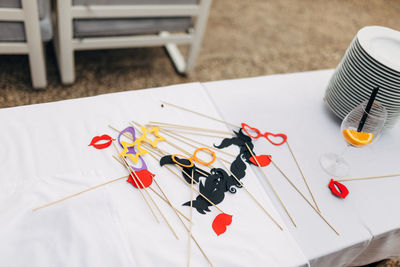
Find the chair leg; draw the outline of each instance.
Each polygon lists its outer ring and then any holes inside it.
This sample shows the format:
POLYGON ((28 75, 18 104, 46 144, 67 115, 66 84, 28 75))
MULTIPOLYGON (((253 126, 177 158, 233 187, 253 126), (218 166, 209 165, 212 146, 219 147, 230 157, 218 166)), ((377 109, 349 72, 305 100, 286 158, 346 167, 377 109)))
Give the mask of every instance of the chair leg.
POLYGON ((71 10, 72 4, 71 0, 57 0, 57 14, 56 23, 57 27, 56 34, 54 41, 58 65, 61 77, 62 84, 70 84, 74 83, 75 79, 74 60, 74 52, 72 42, 73 36, 72 25, 72 21, 71 10))
MULTIPOLYGON (((186 68, 186 64, 185 60, 176 44, 172 43, 169 43, 165 45, 165 47, 167 52, 178 73, 185 73, 186 68)), ((158 35, 162 37, 167 37, 170 35, 169 32, 162 32, 158 35)))
POLYGON ((25 15, 24 21, 24 25, 26 37, 28 48, 28 52, 30 68, 32 84, 33 88, 45 88, 47 85, 46 71, 43 44, 41 37, 39 21, 39 17, 37 3, 36 1, 26 0, 22 0, 22 5, 25 15))
POLYGON ((198 56, 201 44, 205 30, 208 18, 208 16, 211 4, 211 0, 201 0, 200 3, 200 7, 201 11, 199 15, 195 24, 194 31, 194 39, 189 49, 188 57, 186 63, 185 73, 187 73, 193 70, 196 60, 198 56))

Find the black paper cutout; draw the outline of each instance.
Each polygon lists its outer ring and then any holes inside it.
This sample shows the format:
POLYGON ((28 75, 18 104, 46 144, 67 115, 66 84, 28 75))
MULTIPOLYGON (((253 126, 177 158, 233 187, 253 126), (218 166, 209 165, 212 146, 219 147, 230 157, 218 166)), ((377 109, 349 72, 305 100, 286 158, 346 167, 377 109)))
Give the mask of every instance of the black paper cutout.
POLYGON ((250 164, 254 164, 249 160, 252 156, 250 152, 247 147, 248 146, 253 153, 254 144, 252 143, 252 139, 248 136, 244 134, 242 129, 240 129, 239 132, 234 132, 237 136, 230 138, 225 138, 218 146, 214 144, 214 147, 219 148, 219 149, 228 147, 232 145, 238 146, 240 150, 238 155, 230 167, 231 172, 235 175, 238 180, 242 179, 245 175, 246 165, 243 160, 250 164))
MULTIPOLYGON (((191 183, 191 175, 193 171, 193 178, 199 185, 199 192, 216 205, 222 202, 225 197, 225 192, 229 192, 233 194, 237 192, 236 188, 240 188, 242 187, 238 181, 224 170, 220 168, 212 168, 209 173, 199 168, 198 169, 195 164, 191 167, 180 167, 183 169, 182 174, 185 180, 189 183, 191 183), (202 181, 200 177, 206 177, 202 181)), ((253 164, 249 159, 253 156, 252 155, 246 146, 248 146, 252 152, 254 146, 250 137, 244 134, 242 128, 238 132, 234 132, 236 136, 232 138, 225 138, 218 147, 214 144, 215 147, 220 149, 235 145, 239 147, 240 151, 238 155, 231 165, 230 170, 235 177, 240 180, 246 175, 245 171, 247 167, 244 161, 253 164)), ((209 207, 213 205, 202 196, 198 195, 195 200, 192 201, 192 205, 200 214, 205 214, 210 211, 209 207)), ((168 155, 160 158, 160 165, 173 164, 179 165, 178 163, 185 165, 190 165, 191 162, 187 159, 183 158, 175 157, 176 162, 172 159, 172 155, 168 155)), ((190 201, 183 204, 185 206, 190 206, 190 201)))
MULTIPOLYGON (((199 186, 199 192, 215 204, 218 204, 222 202, 225 196, 225 193, 228 189, 227 183, 229 176, 223 169, 215 168, 210 171, 211 173, 204 181, 200 181, 199 186)), ((198 212, 204 214, 208 211, 210 211, 208 207, 213 204, 210 203, 200 195, 192 202, 193 207, 197 209, 198 212)), ((190 206, 190 201, 182 204, 186 206, 190 206)))
MULTIPOLYGON (((211 169, 209 173, 199 168, 198 169, 195 165, 191 167, 182 167, 182 174, 185 179, 188 183, 191 183, 191 176, 190 178, 193 169, 194 173, 194 180, 199 183, 199 192, 215 204, 218 204, 222 202, 225 196, 225 192, 236 193, 236 187, 241 187, 239 183, 231 176, 224 170, 220 168, 215 168, 211 169), (200 180, 200 177, 204 177, 204 180, 200 180)), ((210 211, 209 206, 213 205, 207 201, 203 196, 199 195, 192 203, 192 206, 197 209, 198 213, 205 214, 210 211)), ((162 166, 166 164, 178 164, 172 160, 172 155, 168 155, 160 158, 160 165, 162 166)), ((175 157, 175 160, 184 165, 189 165, 189 160, 183 158, 175 157)), ((190 201, 182 204, 186 206, 190 206, 190 201)))

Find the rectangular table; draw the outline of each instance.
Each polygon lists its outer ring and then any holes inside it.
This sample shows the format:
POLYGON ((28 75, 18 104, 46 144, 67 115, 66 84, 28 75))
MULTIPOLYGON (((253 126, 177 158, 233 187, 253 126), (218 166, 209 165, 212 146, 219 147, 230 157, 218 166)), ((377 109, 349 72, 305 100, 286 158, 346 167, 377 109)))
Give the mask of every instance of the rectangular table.
MULTIPOLYGON (((215 266, 338 266, 354 263, 364 263, 390 256, 400 256, 399 249, 390 245, 399 243, 399 215, 386 212, 397 202, 396 185, 400 184, 400 179, 373 180, 365 182, 349 182, 350 194, 344 201, 332 196, 327 187, 329 177, 323 173, 318 164, 319 155, 328 151, 339 151, 345 145, 340 134, 339 124, 321 100, 332 70, 314 72, 271 76, 200 84, 196 83, 103 95, 94 97, 12 108, 0 110, 0 121, 3 129, 0 133, 1 152, 0 189, 1 225, 0 266, 69 266, 73 265, 98 266, 183 266, 187 260, 187 233, 171 210, 152 194, 181 239, 176 240, 164 222, 157 224, 136 189, 122 180, 34 212, 33 208, 100 183, 126 175, 126 170, 113 159, 114 149, 96 150, 88 146, 92 137, 106 133, 115 137, 116 133, 107 125, 123 129, 133 120, 143 123, 154 121, 168 122, 222 130, 228 129, 224 124, 170 107, 161 108, 161 99, 237 124, 244 122, 266 131, 286 133, 307 178, 322 212, 341 234, 337 236, 288 184, 277 170, 268 165, 265 170, 298 225, 294 227, 258 169, 248 166, 243 181, 248 188, 285 228, 281 232, 260 209, 243 189, 238 189, 236 194, 226 193, 223 202, 217 205, 226 213, 233 214, 233 223, 223 235, 217 237, 211 230, 211 221, 220 212, 212 206, 206 215, 193 211, 193 233, 215 266)), ((354 149, 345 155, 352 167, 352 176, 363 176, 396 172, 395 160, 399 158, 399 141, 394 138, 400 131, 398 127, 387 132, 372 148, 354 149)), ((189 209, 180 205, 190 199, 190 190, 172 174, 146 154, 144 160, 174 205, 188 216, 189 209)), ((308 198, 308 192, 286 147, 274 147, 260 139, 254 142, 256 154, 271 154, 308 198)), ((207 266, 207 262, 196 247, 192 245, 192 266, 207 266)), ((209 144, 221 142, 219 138, 195 137, 209 144)), ((183 153, 162 142, 159 146, 171 153, 183 153)), ((193 148, 184 144, 179 144, 192 153, 193 148)), ((230 153, 237 153, 237 148, 229 148, 230 153)))

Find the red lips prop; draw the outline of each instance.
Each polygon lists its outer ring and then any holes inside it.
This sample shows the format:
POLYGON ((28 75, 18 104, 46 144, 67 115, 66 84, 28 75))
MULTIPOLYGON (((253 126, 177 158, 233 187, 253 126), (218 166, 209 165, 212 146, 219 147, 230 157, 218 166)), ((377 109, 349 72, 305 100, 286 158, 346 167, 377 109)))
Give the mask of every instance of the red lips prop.
POLYGON ((287 137, 285 134, 281 133, 275 134, 269 132, 265 132, 263 135, 257 128, 252 127, 245 123, 242 123, 241 125, 244 132, 250 137, 254 139, 257 139, 261 137, 265 137, 270 143, 274 145, 279 146, 285 143, 287 139, 287 137), (277 142, 273 140, 271 140, 271 136, 275 138, 280 138, 282 139, 281 142, 277 142), (252 134, 248 131, 250 130, 256 133, 257 134, 252 134))
POLYGON ((344 199, 349 193, 349 192, 345 185, 341 184, 341 183, 336 181, 332 179, 331 179, 329 184, 328 186, 333 194, 339 197, 344 199))
POLYGON ((250 162, 257 166, 258 166, 257 162, 259 163, 261 167, 263 167, 268 166, 271 162, 272 155, 258 155, 253 157, 253 156, 249 158, 250 162))
POLYGON ((150 172, 146 169, 142 169, 144 170, 137 171, 135 172, 136 176, 134 174, 132 178, 132 173, 127 180, 127 182, 131 183, 134 187, 138 188, 143 188, 144 185, 145 189, 146 188, 150 186, 152 184, 153 178, 155 175, 150 172), (140 179, 141 183, 140 183, 136 177, 137 176, 140 179), (142 187, 141 182, 143 185, 142 187))
POLYGON ((112 138, 108 135, 105 134, 101 136, 96 136, 94 137, 89 145, 90 146, 92 146, 97 149, 103 149, 108 147, 113 143, 111 142, 116 140, 112 138), (101 142, 104 141, 106 142, 101 142))
POLYGON ((222 234, 226 231, 228 224, 229 226, 232 222, 232 218, 233 216, 228 214, 222 213, 218 215, 217 215, 214 220, 212 224, 212 227, 214 231, 218 236, 222 234))

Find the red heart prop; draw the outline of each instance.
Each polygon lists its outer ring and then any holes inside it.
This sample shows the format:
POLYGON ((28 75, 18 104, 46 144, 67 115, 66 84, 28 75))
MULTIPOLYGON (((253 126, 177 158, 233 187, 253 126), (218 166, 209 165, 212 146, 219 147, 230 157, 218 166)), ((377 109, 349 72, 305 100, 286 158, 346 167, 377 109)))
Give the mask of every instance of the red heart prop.
POLYGON ((245 133, 250 137, 254 139, 258 139, 261 135, 260 131, 256 128, 254 128, 245 123, 241 123, 242 128, 245 133), (257 136, 252 136, 247 129, 248 128, 253 131, 257 133, 257 136))
POLYGON ((344 199, 349 193, 349 192, 346 186, 332 179, 331 179, 329 184, 328 186, 333 194, 344 199))
POLYGON ((131 183, 134 187, 138 188, 139 185, 139 188, 148 187, 152 184, 153 178, 155 175, 150 172, 146 169, 142 169, 144 170, 136 171, 135 173, 136 175, 140 180, 143 184, 143 186, 141 184, 135 176, 134 174, 132 179, 132 173, 127 180, 127 182, 131 183), (136 180, 133 180, 134 179, 136 180))
POLYGON ((232 218, 233 216, 228 214, 222 213, 218 215, 217 215, 214 220, 212 224, 212 227, 214 231, 218 236, 226 231, 228 224, 229 226, 232 222, 232 218))
POLYGON ((97 149, 103 149, 109 147, 115 139, 112 138, 108 135, 105 134, 101 136, 96 136, 94 137, 89 145, 95 147, 97 149), (100 141, 106 141, 108 142, 101 143, 99 144, 100 141))
POLYGON ((281 133, 275 134, 267 132, 264 135, 267 140, 272 144, 278 146, 279 146, 285 143, 287 139, 287 136, 285 134, 281 133), (270 139, 269 136, 278 137, 278 138, 282 138, 282 141, 280 142, 275 142, 270 139))
POLYGON ((254 157, 251 157, 249 158, 250 162, 257 166, 258 166, 257 162, 259 163, 261 167, 263 167, 268 166, 271 162, 272 155, 259 155, 254 157), (255 159, 256 159, 258 160, 256 161, 255 159))

